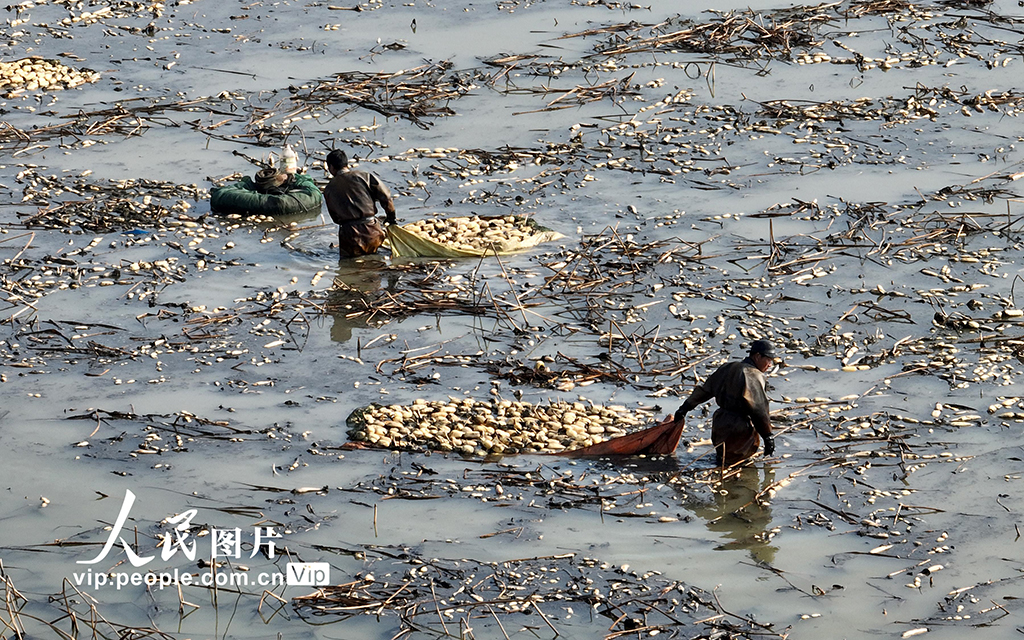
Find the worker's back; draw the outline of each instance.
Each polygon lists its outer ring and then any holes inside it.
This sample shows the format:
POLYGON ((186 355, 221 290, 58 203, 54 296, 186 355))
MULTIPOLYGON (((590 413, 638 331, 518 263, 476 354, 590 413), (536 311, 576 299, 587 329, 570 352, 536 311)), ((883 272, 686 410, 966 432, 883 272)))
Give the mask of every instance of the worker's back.
POLYGON ((324 196, 330 216, 335 223, 339 224, 372 217, 376 214, 375 202, 386 202, 390 197, 390 193, 386 186, 374 175, 364 171, 346 170, 337 173, 324 189, 324 196))

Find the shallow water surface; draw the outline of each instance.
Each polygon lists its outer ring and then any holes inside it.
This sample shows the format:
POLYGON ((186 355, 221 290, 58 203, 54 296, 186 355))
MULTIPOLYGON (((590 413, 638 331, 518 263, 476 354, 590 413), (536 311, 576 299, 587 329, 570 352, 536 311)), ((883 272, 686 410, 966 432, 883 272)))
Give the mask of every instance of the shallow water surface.
POLYGON ((553 2, 354 4, 226 3, 198 0, 141 8, 124 3, 18 5, 1 29, 4 61, 36 54, 100 73, 97 82, 62 91, 24 90, 3 99, 0 307, 0 484, 1 636, 308 637, 680 637, 1005 638, 1020 630, 1024 391, 1020 377, 1020 143, 1019 43, 1024 23, 1015 2, 934 6, 855 2, 815 7, 766 3, 681 12, 677 3, 553 2), (349 450, 346 418, 360 406, 458 398, 597 403, 667 415, 713 370, 761 336, 773 340, 785 362, 770 377, 778 455, 723 479, 709 463, 710 404, 690 414, 679 452, 668 459, 582 460, 531 454, 492 459, 424 451, 349 450), (403 223, 430 215, 523 214, 567 236, 526 254, 476 260, 336 259, 336 228, 324 214, 280 221, 211 215, 206 190, 278 151, 287 138, 318 182, 327 148, 343 148, 392 186, 403 223), (329 564, 329 587, 272 585, 94 588, 96 576, 173 572, 233 578, 286 575, 288 562, 329 564), (129 491, 137 497, 104 561, 81 565, 101 553, 129 491), (165 560, 161 540, 193 509, 183 546, 165 560), (269 528, 277 536, 274 558, 252 545, 269 528), (213 557, 212 542, 226 531, 241 543, 213 557), (155 560, 132 568, 123 546, 155 560))

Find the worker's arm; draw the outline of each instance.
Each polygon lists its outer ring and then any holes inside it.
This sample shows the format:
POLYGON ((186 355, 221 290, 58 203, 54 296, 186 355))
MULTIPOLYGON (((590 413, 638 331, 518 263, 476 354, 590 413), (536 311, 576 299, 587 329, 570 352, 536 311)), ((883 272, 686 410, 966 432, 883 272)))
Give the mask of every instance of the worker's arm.
POLYGON ((762 373, 752 368, 746 368, 746 389, 744 395, 749 407, 749 417, 756 431, 764 441, 765 455, 773 455, 775 448, 772 432, 772 426, 769 413, 768 400, 765 390, 765 380, 762 373))
POLYGON ((714 397, 713 394, 702 386, 697 386, 684 403, 678 408, 674 416, 676 421, 682 420, 688 412, 714 397))
POLYGON ((392 196, 388 187, 376 176, 370 173, 370 183, 371 193, 376 201, 382 206, 386 215, 386 220, 388 224, 397 224, 396 212, 392 196))

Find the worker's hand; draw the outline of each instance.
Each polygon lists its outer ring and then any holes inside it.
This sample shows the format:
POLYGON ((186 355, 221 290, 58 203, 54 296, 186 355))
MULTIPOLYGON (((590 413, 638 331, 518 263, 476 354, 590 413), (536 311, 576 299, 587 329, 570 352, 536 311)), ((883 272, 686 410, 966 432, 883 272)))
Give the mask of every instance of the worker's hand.
POLYGON ((676 411, 674 415, 674 420, 677 422, 684 420, 686 415, 689 411, 685 408, 685 404, 679 407, 676 411))
POLYGON ((764 438, 764 456, 772 456, 775 451, 775 445, 774 438, 770 435, 764 438))
POLYGON ((386 220, 387 224, 395 225, 397 222, 395 212, 391 212, 386 215, 386 220))

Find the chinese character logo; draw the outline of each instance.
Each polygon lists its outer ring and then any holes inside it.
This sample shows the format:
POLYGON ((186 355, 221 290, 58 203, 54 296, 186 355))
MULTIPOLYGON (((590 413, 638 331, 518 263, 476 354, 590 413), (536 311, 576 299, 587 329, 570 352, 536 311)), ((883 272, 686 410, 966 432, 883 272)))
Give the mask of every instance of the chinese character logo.
MULTIPOLYGON (((168 562, 179 550, 189 561, 196 561, 197 543, 189 531, 193 526, 192 520, 198 515, 197 509, 189 509, 180 514, 167 518, 166 522, 173 527, 161 536, 161 559, 168 562)), ((131 490, 127 490, 116 520, 106 541, 98 555, 90 560, 79 560, 77 564, 93 565, 103 561, 118 543, 122 546, 129 561, 135 567, 142 567, 154 560, 155 556, 140 556, 121 535, 132 507, 136 500, 136 496, 131 490)), ((242 557, 242 530, 238 527, 230 529, 221 529, 211 528, 211 558, 226 557, 238 559, 242 557)), ((262 548, 266 548, 267 556, 271 559, 275 558, 276 548, 275 540, 283 537, 271 527, 261 527, 254 527, 252 552, 249 557, 254 558, 262 548)))

